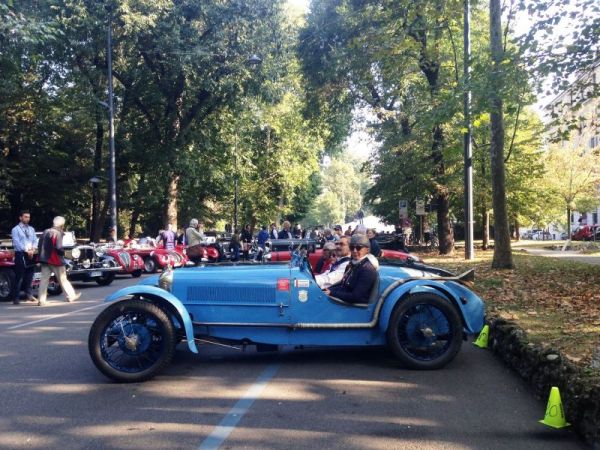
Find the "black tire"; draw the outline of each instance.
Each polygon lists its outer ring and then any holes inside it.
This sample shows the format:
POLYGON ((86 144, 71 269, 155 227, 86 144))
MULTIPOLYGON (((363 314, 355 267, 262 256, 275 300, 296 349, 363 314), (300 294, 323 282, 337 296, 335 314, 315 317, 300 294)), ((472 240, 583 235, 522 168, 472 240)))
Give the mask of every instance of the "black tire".
POLYGON ((98 285, 103 286, 107 286, 111 284, 114 281, 115 277, 115 273, 113 272, 104 272, 102 276, 94 278, 95 281, 98 285))
POLYGON ((142 274, 143 271, 141 270, 137 270, 131 273, 132 278, 139 278, 142 274))
POLYGON ((58 281, 55 277, 51 277, 49 281, 47 293, 51 296, 56 296, 61 294, 62 292, 62 287, 61 287, 59 282, 58 281))
POLYGON ((146 273, 155 273, 157 269, 157 265, 153 258, 152 257, 148 257, 144 259, 144 269, 146 273))
POLYGON ((388 346, 401 363, 409 368, 423 370, 439 369, 449 363, 456 355, 461 348, 463 327, 461 318, 455 306, 442 297, 433 293, 419 293, 400 301, 396 306, 391 316, 386 334, 388 346))
POLYGON ((2 268, 0 271, 0 301, 8 301, 12 299, 11 295, 14 287, 15 281, 15 275, 13 270, 9 268, 2 268))
POLYGON ((160 307, 143 300, 125 300, 114 304, 105 309, 96 319, 91 328, 88 340, 88 349, 92 360, 98 370, 111 379, 120 382, 141 382, 152 378, 169 364, 173 356, 176 344, 176 335, 172 324, 168 316, 160 307), (125 338, 135 338, 133 345, 137 348, 126 347, 130 342, 125 338))

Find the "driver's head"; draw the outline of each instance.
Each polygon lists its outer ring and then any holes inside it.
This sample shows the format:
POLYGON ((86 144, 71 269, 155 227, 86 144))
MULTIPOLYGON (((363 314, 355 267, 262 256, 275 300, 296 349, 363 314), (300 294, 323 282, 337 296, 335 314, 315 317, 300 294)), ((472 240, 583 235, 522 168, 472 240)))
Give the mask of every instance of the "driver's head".
POLYGON ((335 241, 336 251, 336 255, 341 258, 341 257, 345 257, 350 255, 350 250, 349 245, 350 239, 346 236, 340 238, 336 243, 335 241))
POLYGON ((368 237, 364 234, 355 234, 351 237, 350 244, 350 250, 352 259, 357 260, 362 258, 368 254, 370 250, 370 243, 368 237))

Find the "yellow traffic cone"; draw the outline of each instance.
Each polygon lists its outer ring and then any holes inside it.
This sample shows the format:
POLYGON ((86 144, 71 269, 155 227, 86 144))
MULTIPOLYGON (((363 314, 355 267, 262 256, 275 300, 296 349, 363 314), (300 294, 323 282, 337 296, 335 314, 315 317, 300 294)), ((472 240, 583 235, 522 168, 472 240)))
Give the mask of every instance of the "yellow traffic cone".
POLYGON ((481 348, 488 348, 488 346, 489 326, 485 325, 481 331, 478 337, 473 343, 475 345, 481 348))
POLYGON ((562 403, 560 393, 558 387, 552 387, 551 390, 547 406, 544 419, 539 421, 539 422, 554 428, 558 429, 570 426, 570 423, 567 423, 566 420, 562 403))

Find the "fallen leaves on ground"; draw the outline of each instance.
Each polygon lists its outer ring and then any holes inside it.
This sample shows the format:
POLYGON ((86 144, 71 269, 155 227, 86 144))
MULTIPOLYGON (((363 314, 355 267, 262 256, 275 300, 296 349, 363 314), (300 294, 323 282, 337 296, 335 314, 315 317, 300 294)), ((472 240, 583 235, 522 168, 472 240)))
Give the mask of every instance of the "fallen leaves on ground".
POLYGON ((478 250, 474 261, 465 261, 462 255, 444 256, 434 256, 429 253, 418 254, 428 264, 445 268, 458 273, 474 267, 477 273, 473 290, 485 300, 488 317, 498 317, 516 322, 526 331, 530 341, 560 349, 567 359, 580 366, 589 367, 595 353, 600 352, 600 266, 596 266, 547 257, 533 256, 518 252, 513 253, 515 268, 511 270, 491 269, 492 251, 484 251, 478 250))

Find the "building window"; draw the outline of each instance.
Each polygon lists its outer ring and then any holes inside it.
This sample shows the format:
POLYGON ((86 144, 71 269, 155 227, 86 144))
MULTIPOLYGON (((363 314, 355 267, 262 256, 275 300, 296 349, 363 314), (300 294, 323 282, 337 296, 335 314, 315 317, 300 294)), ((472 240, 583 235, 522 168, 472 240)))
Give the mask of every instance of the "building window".
POLYGON ((589 149, 594 149, 598 146, 600 145, 600 136, 594 136, 590 138, 589 143, 589 149))
POLYGON ((592 215, 593 220, 593 224, 598 224, 598 213, 596 212, 595 211, 592 215))

